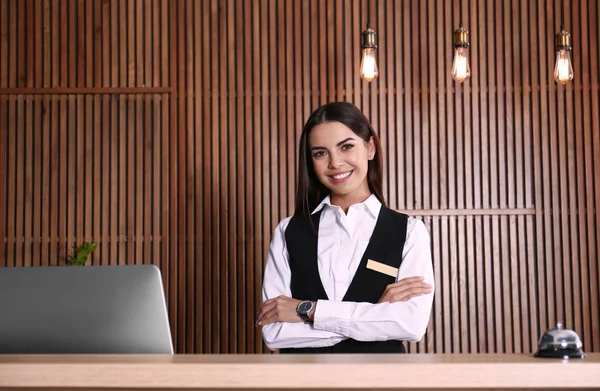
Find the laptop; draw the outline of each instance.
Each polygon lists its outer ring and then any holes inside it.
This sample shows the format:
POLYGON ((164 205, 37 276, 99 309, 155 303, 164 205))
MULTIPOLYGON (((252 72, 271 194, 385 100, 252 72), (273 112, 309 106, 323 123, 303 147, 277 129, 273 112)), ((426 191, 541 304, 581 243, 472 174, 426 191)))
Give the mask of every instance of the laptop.
POLYGON ((124 265, 120 266, 66 266, 44 267, 16 267, 0 268, 0 353, 7 354, 174 354, 160 270, 155 265, 124 265))

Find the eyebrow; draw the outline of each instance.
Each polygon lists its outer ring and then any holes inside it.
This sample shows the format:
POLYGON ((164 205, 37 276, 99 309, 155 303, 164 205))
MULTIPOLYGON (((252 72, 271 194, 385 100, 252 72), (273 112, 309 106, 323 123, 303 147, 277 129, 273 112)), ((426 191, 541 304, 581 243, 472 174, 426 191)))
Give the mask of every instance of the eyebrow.
MULTIPOLYGON (((351 137, 348 138, 343 140, 337 143, 336 146, 340 146, 344 144, 349 141, 355 141, 355 139, 351 137)), ((323 150, 327 148, 320 146, 315 146, 310 149, 311 151, 316 150, 323 150)))

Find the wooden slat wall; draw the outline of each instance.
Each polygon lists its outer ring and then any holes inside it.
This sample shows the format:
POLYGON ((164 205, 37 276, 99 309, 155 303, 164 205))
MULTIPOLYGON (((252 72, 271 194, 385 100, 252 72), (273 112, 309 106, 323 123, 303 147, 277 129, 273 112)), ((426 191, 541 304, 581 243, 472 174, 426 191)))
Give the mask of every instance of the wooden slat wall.
POLYGON ((559 320, 580 333, 586 351, 600 351, 599 255, 600 223, 596 210, 600 203, 599 0, 565 1, 565 26, 572 33, 575 80, 564 88, 553 81, 554 35, 559 29, 562 1, 496 0, 305 0, 106 1, 0 0, 0 197, 0 250, 4 266, 57 264, 74 241, 95 240, 101 245, 93 264, 152 262, 162 267, 177 352, 185 353, 248 353, 265 351, 253 318, 259 306, 262 272, 271 235, 278 221, 293 212, 296 147, 303 123, 313 109, 331 100, 350 100, 366 113, 381 136, 387 170, 384 190, 390 206, 423 219, 431 233, 437 291, 427 337, 409 346, 410 352, 534 352, 539 334, 559 320), (452 35, 462 12, 462 20, 471 33, 471 78, 462 85, 451 81, 452 35), (378 32, 380 77, 370 84, 359 79, 360 34, 368 22, 378 32))

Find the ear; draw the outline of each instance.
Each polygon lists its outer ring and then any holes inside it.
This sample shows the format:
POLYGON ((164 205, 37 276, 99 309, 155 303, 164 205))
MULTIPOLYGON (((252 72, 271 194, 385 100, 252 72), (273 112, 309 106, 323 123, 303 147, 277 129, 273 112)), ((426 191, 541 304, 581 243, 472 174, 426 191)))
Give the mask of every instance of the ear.
POLYGON ((375 156, 376 152, 375 143, 374 145, 374 140, 373 136, 371 136, 367 144, 368 156, 368 160, 373 160, 375 156))

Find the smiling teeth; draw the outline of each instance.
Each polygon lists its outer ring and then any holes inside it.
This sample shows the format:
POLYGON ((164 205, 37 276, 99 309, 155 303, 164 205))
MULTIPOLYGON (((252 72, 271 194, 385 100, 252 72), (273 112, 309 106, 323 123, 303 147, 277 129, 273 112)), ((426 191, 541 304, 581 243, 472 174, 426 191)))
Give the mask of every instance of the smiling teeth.
POLYGON ((337 175, 333 175, 332 177, 337 180, 346 178, 347 177, 351 174, 351 171, 341 174, 337 175))

